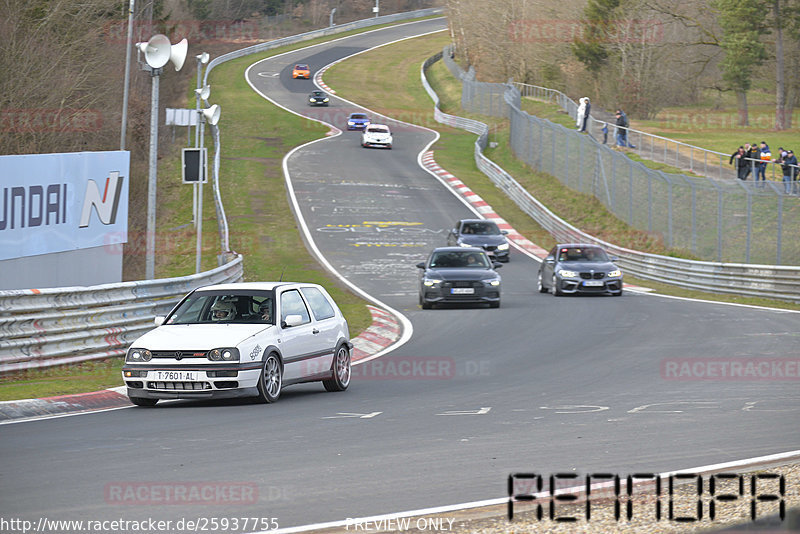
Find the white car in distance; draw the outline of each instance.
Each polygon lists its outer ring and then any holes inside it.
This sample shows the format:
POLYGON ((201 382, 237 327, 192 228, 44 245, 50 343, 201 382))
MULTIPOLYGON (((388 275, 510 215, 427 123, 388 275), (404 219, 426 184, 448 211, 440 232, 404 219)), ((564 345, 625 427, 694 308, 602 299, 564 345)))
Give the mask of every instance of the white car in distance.
POLYGON ((391 149, 393 139, 389 127, 381 124, 369 124, 363 131, 361 144, 364 148, 377 146, 391 149))
POLYGON ((331 297, 322 286, 308 283, 258 282, 223 284, 201 287, 186 295, 167 316, 155 318, 156 328, 140 337, 128 349, 122 373, 130 402, 139 406, 153 406, 161 399, 204 399, 255 396, 265 403, 276 402, 284 385, 320 381, 327 391, 342 391, 348 388, 351 375, 351 348, 347 322, 331 297))

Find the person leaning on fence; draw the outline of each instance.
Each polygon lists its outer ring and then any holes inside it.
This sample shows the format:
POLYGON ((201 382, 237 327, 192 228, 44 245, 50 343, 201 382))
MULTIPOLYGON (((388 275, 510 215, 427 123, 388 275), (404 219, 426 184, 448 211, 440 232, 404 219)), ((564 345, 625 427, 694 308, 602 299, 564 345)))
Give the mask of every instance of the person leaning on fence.
POLYGON ((745 159, 745 150, 743 146, 739 146, 737 150, 730 156, 729 160, 729 164, 733 165, 737 172, 737 177, 741 180, 746 180, 746 175, 744 172, 747 167, 745 159))
POLYGON ((792 150, 787 150, 786 156, 782 158, 783 182, 784 182, 785 194, 797 194, 799 182, 798 181, 799 177, 798 161, 792 150))
POLYGON ((635 148, 628 140, 627 136, 629 123, 626 114, 621 109, 617 109, 615 116, 616 116, 616 146, 635 148))
POLYGON ((769 147, 764 140, 760 143, 759 158, 761 162, 757 164, 756 171, 756 182, 760 181, 759 180, 759 176, 761 177, 761 181, 767 181, 765 176, 766 172, 767 164, 771 159, 771 153, 769 147))
POLYGON ((746 167, 743 180, 746 180, 748 175, 753 172, 755 178, 757 161, 755 160, 760 160, 760 151, 757 145, 754 142, 753 144, 747 143, 745 146, 745 151, 746 155, 745 166, 746 167))

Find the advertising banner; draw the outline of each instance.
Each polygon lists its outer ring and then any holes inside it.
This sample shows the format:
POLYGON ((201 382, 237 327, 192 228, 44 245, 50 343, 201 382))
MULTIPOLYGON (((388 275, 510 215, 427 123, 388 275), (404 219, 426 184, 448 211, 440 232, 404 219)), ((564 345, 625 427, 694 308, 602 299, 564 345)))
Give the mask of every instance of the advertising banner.
POLYGON ((0 156, 0 260, 10 259, 110 245, 117 245, 127 242, 129 164, 131 155, 125 151, 0 156))

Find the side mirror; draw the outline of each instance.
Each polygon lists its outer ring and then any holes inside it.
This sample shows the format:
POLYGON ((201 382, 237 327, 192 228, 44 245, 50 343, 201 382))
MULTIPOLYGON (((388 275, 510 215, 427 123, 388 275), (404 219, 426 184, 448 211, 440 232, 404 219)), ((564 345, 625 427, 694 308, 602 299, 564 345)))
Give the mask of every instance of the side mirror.
POLYGON ((159 326, 163 325, 165 318, 165 316, 157 316, 154 318, 154 322, 155 326, 159 326))
POLYGON ((501 230, 501 234, 503 235, 507 235, 510 233, 506 230, 501 230))
POLYGON ((285 320, 281 322, 281 327, 285 328, 297 326, 303 323, 302 315, 296 314, 291 314, 286 316, 285 320))
POLYGON ((494 269, 497 269, 502 267, 503 265, 502 263, 496 262, 492 262, 492 265, 494 269))
POLYGON ((619 258, 616 256, 610 256, 610 261, 615 263, 619 261, 619 258))
POLYGON ((416 267, 420 269, 425 269, 425 262, 420 262, 416 264, 416 267))
POLYGON ((552 256, 547 256, 544 261, 549 264, 553 264, 554 262, 554 257, 552 256))

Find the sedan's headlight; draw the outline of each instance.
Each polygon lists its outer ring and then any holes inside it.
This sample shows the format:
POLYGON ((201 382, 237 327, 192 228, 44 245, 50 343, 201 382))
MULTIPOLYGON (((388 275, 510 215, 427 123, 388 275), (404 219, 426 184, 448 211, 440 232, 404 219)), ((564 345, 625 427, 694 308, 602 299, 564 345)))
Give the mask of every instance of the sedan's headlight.
POLYGON ((327 102, 329 101, 329 97, 328 99, 327 97, 323 99, 323 102, 327 102))
POLYGON ((509 249, 509 245, 508 243, 504 243, 497 246, 497 250, 499 250, 504 251, 509 249))
POLYGON ((502 281, 498 279, 494 279, 492 280, 486 280, 484 281, 487 285, 495 287, 500 286, 501 282, 502 281))
POLYGON ((214 349, 208 352, 207 358, 212 361, 239 361, 239 353, 238 349, 234 348, 220 348, 218 349, 214 349))
POLYGON ((610 278, 622 277, 622 273, 621 270, 617 269, 619 270, 614 270, 609 272, 607 276, 610 278))
POLYGON ((437 285, 441 283, 442 281, 443 280, 435 279, 425 279, 422 284, 426 286, 427 287, 432 287, 437 285))
POLYGON ((558 272, 559 275, 564 278, 574 278, 578 276, 578 272, 568 270, 560 269, 558 272))
POLYGON ((126 362, 131 362, 135 363, 142 362, 146 362, 150 361, 152 357, 152 353, 146 349, 133 348, 128 351, 126 358, 126 362))

